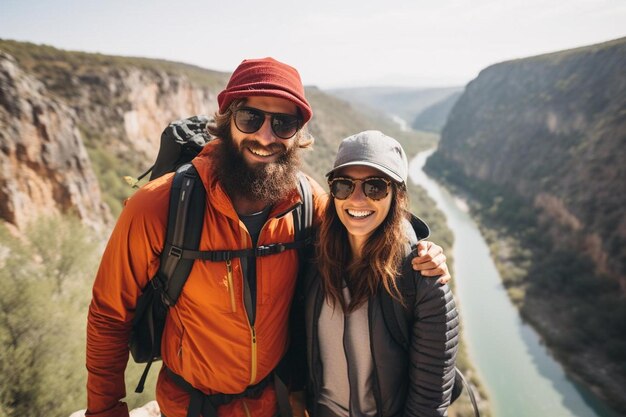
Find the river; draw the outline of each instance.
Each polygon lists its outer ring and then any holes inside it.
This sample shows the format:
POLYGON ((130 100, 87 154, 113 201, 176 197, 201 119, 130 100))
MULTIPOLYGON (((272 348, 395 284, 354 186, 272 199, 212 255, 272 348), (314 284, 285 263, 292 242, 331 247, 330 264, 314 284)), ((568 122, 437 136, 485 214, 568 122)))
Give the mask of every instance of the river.
POLYGON ((518 312, 509 299, 490 255, 488 247, 477 226, 468 213, 466 204, 425 175, 422 169, 426 160, 434 151, 430 150, 419 154, 411 160, 409 170, 411 180, 425 188, 440 210, 444 213, 455 240, 453 251, 457 300, 460 307, 464 332, 464 339, 470 356, 488 391, 495 417, 618 417, 593 397, 588 390, 569 379, 560 364, 551 356, 535 331, 522 321, 518 312))

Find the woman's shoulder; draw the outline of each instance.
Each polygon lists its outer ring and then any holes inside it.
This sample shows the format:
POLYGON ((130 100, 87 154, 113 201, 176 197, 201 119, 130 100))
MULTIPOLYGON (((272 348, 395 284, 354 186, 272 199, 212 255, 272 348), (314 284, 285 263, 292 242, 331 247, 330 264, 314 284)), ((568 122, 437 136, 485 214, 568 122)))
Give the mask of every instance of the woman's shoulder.
POLYGON ((430 233, 429 227, 423 220, 410 213, 403 223, 403 229, 407 240, 404 259, 402 265, 402 273, 398 284, 401 290, 408 288, 408 289, 417 293, 420 298, 427 297, 427 298, 438 297, 445 299, 449 290, 448 285, 440 283, 436 277, 425 277, 418 271, 413 270, 411 260, 418 255, 416 246, 419 241, 428 237, 430 233))

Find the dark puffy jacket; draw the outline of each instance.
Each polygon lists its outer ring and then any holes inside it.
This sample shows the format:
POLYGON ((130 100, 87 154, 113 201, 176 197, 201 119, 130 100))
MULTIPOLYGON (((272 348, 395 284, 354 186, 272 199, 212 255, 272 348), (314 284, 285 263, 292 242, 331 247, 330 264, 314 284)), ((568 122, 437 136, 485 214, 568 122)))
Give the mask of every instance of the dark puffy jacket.
MULTIPOLYGON (((453 297, 448 286, 437 283, 437 279, 425 278, 410 269, 410 261, 415 254, 408 253, 405 261, 403 279, 414 279, 417 291, 414 305, 408 307, 413 309, 414 320, 410 332, 410 348, 408 352, 394 340, 385 322, 382 307, 383 297, 391 297, 382 289, 369 300, 368 312, 370 333, 370 344, 374 365, 374 395, 379 416, 446 416, 454 381, 456 356, 459 334, 459 322, 453 297)), ((319 354, 317 325, 324 298, 321 286, 321 278, 316 268, 312 266, 305 276, 305 306, 308 376, 307 387, 307 405, 311 416, 316 417, 316 406, 322 383, 322 365, 319 354)), ((422 230, 417 230, 418 236, 423 236, 427 226, 420 221, 422 230)), ((412 237, 409 243, 413 246, 418 238, 412 237)))

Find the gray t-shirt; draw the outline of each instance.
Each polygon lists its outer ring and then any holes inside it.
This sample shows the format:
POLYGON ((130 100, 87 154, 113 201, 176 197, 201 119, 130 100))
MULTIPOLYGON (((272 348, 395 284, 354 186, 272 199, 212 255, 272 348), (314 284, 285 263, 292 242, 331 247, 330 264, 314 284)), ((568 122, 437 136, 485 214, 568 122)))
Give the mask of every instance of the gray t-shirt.
MULTIPOLYGON (((324 300, 319 319, 319 334, 320 356, 323 368, 323 379, 319 402, 320 417, 372 417, 376 415, 376 405, 373 393, 373 360, 371 356, 368 317, 368 301, 355 311, 346 316, 339 305, 334 307, 324 300)), ((343 291, 344 298, 349 302, 350 296, 347 286, 343 291)))

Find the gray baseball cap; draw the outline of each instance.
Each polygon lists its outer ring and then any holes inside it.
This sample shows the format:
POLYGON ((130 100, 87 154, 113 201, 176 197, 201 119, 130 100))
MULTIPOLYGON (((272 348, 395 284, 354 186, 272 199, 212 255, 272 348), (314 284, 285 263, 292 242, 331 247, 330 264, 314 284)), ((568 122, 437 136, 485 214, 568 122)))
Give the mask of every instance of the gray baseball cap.
POLYGON ((332 170, 325 175, 330 176, 337 170, 344 167, 356 165, 362 165, 369 166, 381 171, 395 181, 402 183, 406 183, 408 175, 408 161, 405 153, 402 147, 398 141, 386 135, 379 131, 369 130, 347 137, 341 141, 332 170))

